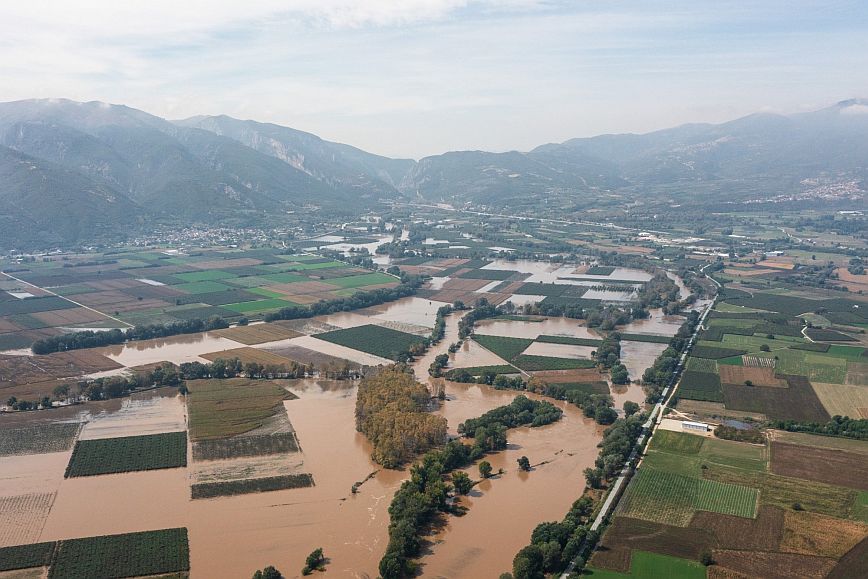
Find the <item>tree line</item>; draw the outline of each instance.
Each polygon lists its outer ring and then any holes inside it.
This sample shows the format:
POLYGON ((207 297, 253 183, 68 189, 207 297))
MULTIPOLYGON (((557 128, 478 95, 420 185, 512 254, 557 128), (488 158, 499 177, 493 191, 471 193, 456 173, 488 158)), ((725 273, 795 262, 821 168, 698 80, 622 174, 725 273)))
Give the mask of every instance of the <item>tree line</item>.
POLYGON ((32 344, 31 349, 34 354, 41 355, 57 352, 120 344, 130 341, 153 339, 220 329, 229 327, 228 322, 219 316, 214 316, 205 320, 199 319, 183 320, 166 324, 158 324, 142 325, 127 329, 114 329, 103 331, 95 331, 89 330, 58 335, 37 340, 32 344))

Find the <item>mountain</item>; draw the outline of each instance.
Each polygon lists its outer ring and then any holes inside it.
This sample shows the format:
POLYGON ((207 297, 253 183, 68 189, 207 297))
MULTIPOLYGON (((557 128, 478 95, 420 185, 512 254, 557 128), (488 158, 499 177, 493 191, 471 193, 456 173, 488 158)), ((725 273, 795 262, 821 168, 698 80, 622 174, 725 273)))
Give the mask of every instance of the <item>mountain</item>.
POLYGON ((143 213, 140 207, 124 195, 86 176, 46 160, 34 158, 4 146, 0 146, 0 240, 15 247, 58 245, 81 239, 91 239, 104 235, 116 236, 123 228, 136 225, 143 213))
POLYGON ((326 141, 313 134, 273 124, 237 119, 222 115, 218 116, 200 116, 175 122, 180 126, 206 130, 218 135, 225 136, 261 153, 276 158, 316 179, 333 186, 357 189, 361 194, 370 195, 394 196, 398 184, 416 162, 409 159, 393 159, 372 154, 351 146, 326 141))
POLYGON ((818 111, 793 115, 755 114, 722 124, 691 124, 645 134, 604 135, 542 145, 528 152, 456 151, 415 160, 387 158, 287 127, 224 116, 201 116, 173 122, 124 105, 44 99, 0 103, 0 213, 0 247, 45 247, 119 236, 161 225, 255 226, 278 222, 286 211, 322 210, 330 215, 350 217, 392 198, 480 205, 504 210, 533 211, 544 205, 561 214, 628 203, 721 203, 797 194, 818 184, 844 184, 844 191, 863 190, 868 179, 868 100, 852 99, 818 111))

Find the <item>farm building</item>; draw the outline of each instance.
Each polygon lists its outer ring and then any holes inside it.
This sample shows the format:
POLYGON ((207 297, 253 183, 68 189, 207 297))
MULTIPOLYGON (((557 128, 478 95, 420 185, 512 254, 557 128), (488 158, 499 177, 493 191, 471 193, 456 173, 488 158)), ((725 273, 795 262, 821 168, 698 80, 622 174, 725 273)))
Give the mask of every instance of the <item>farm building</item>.
POLYGON ((682 430, 690 431, 703 432, 707 432, 711 430, 711 426, 707 423, 688 421, 681 422, 682 430))

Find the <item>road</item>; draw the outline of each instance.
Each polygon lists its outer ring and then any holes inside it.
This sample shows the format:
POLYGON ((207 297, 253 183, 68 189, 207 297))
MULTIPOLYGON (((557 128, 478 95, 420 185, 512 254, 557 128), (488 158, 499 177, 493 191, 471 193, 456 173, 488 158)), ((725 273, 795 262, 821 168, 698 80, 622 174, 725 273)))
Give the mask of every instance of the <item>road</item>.
POLYGON ((83 304, 74 300, 33 284, 11 275, 5 272, 0 272, 3 275, 17 282, 30 287, 35 288, 43 292, 46 292, 51 295, 60 298, 78 306, 86 309, 112 320, 122 324, 127 327, 133 327, 133 325, 127 322, 83 304))
MULTIPOLYGON (((680 382, 680 378, 690 351, 696 341, 706 319, 716 302, 716 298, 711 303, 707 305, 700 316, 696 327, 687 345, 684 349, 666 387, 661 394, 662 402, 658 402, 652 410, 647 421, 643 425, 643 430, 633 447, 630 454, 625 462, 619 475, 612 485, 598 514, 591 526, 591 531, 597 531, 617 504, 623 488, 627 483, 632 472, 632 464, 645 444, 646 440, 650 441, 662 420, 664 408, 668 405, 675 393, 680 382)), ((573 560, 562 575, 560 579, 568 579, 569 575, 575 570, 577 560, 573 560)), ((719 283, 704 272, 705 266, 699 270, 719 287, 719 283)), ((584 553, 587 545, 583 545, 579 552, 584 553)))

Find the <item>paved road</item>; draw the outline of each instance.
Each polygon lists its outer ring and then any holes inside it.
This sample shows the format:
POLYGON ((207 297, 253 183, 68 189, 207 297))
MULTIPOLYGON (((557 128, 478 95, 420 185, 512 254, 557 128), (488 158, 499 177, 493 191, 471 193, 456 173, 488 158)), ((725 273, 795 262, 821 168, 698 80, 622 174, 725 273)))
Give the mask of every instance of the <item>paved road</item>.
MULTIPOLYGON (((668 384, 661 394, 662 402, 658 402, 652 410, 647 421, 643 425, 643 431, 637 440, 618 477, 613 484, 609 491, 601 509, 591 526, 592 531, 598 530, 606 518, 616 505, 623 487, 627 482, 632 470, 632 465, 643 446, 646 440, 650 440, 662 420, 664 408, 668 405, 675 393, 687 358, 702 328, 706 318, 716 303, 716 299, 706 306, 690 339, 681 356, 668 384)), ((562 575, 560 579, 567 579, 577 566, 574 559, 562 575)), ((710 279, 720 288, 720 283, 706 275, 710 279)), ((579 552, 584 553, 586 545, 583 545, 579 552)), ((700 269, 703 274, 706 266, 700 269)))

